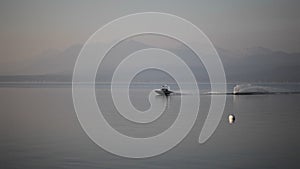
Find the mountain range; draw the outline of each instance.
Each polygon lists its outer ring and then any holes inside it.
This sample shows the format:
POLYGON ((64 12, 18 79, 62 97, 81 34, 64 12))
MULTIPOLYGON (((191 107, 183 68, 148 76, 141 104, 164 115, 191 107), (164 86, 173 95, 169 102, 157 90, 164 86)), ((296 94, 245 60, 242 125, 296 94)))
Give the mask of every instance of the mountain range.
MULTIPOLYGON (((275 51, 261 47, 255 47, 246 49, 242 51, 232 51, 216 47, 218 53, 222 61, 228 82, 300 82, 300 53, 289 53, 281 51, 275 51)), ((76 44, 62 51, 54 50, 49 50, 42 53, 34 59, 19 63, 14 63, 10 65, 5 65, 5 68, 9 67, 9 70, 4 70, 0 68, 0 72, 10 72, 12 73, 0 74, 0 82, 8 81, 9 82, 14 81, 18 82, 23 81, 56 81, 71 82, 72 76, 73 68, 82 46, 81 44, 76 44)), ((186 48, 177 47, 169 50, 176 54, 180 54, 191 67, 195 75, 198 76, 197 80, 200 81, 205 82, 209 81, 206 71, 202 64, 193 64, 195 59, 194 57, 186 57, 194 54, 186 48)), ((118 47, 111 55, 117 55, 121 56, 132 53, 132 51, 144 48, 157 47, 137 41, 130 41, 129 46, 134 46, 130 48, 127 43, 127 45, 118 47)), ((156 71, 149 70, 140 80, 143 81, 147 81, 146 79, 156 80, 159 81, 165 78, 163 75, 158 75, 156 71)), ((105 82, 110 80, 109 75, 102 74, 102 78, 97 80, 105 82)), ((106 71, 112 72, 114 67, 110 67, 108 63, 106 66, 106 71)))

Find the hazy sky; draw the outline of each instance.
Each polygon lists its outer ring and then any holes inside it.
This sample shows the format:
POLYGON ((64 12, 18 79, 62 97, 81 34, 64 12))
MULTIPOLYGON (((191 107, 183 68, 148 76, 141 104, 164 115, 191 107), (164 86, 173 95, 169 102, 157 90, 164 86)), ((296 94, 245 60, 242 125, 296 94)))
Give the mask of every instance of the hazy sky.
POLYGON ((33 0, 8 0, 0 2, 0 55, 2 63, 21 62, 38 55, 42 52, 51 49, 58 49, 63 50, 74 44, 83 43, 87 40, 92 33, 108 22, 119 17, 129 14, 140 12, 153 11, 171 13, 187 19, 196 25, 206 33, 216 46, 231 50, 241 50, 256 46, 260 46, 276 50, 280 50, 288 52, 300 52, 300 1, 296 0, 234 0, 220 1, 212 0, 202 1, 198 0, 192 1, 179 1, 171 0, 167 1, 155 0, 144 0, 128 1, 124 0, 116 1, 96 1, 58 0, 49 1, 33 0))

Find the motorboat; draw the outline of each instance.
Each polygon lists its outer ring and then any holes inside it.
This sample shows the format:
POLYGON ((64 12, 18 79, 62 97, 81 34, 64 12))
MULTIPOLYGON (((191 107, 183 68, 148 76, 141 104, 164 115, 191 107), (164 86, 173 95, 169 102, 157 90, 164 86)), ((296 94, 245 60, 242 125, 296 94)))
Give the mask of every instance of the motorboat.
POLYGON ((163 85, 163 87, 162 85, 160 89, 154 89, 154 90, 157 94, 162 95, 168 96, 173 93, 175 92, 171 91, 169 86, 167 85, 163 85))

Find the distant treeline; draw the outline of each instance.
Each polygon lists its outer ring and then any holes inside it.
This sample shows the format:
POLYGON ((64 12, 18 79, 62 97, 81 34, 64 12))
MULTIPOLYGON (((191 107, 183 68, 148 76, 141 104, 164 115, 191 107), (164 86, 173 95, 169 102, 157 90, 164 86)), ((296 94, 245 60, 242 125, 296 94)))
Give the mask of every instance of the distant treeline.
POLYGON ((13 75, 11 76, 0 76, 0 82, 71 82, 72 80, 72 76, 70 75, 13 75))

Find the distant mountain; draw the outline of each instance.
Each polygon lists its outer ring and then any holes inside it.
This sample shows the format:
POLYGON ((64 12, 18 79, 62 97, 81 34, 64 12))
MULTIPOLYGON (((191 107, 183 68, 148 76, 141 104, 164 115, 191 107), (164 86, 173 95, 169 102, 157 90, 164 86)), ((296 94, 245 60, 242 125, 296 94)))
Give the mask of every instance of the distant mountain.
POLYGON ((55 75, 70 75, 72 74, 75 63, 82 46, 81 44, 78 44, 71 46, 64 51, 50 50, 44 52, 38 56, 36 58, 25 65, 22 70, 19 70, 23 73, 21 74, 30 75, 50 75, 48 74, 55 75))
POLYGON ((244 81, 267 82, 271 81, 280 82, 300 82, 300 53, 287 53, 280 51, 272 51, 272 50, 260 47, 251 48, 246 50, 245 54, 239 57, 237 56, 234 58, 225 55, 219 54, 224 62, 224 66, 227 76, 228 81, 244 81))
MULTIPOLYGON (((261 47, 254 47, 241 52, 235 52, 220 48, 216 48, 223 63, 228 82, 300 82, 300 53, 288 53, 280 51, 273 51, 269 49, 261 47)), ((18 75, 4 75, 0 76, 0 82, 7 81, 71 81, 74 65, 81 49, 82 45, 78 44, 70 47, 63 51, 51 50, 45 52, 38 56, 34 59, 20 65, 10 65, 11 68, 18 67, 18 75)), ((208 81, 208 77, 204 67, 202 64, 194 64, 196 59, 197 59, 189 49, 178 47, 170 49, 173 53, 180 55, 196 74, 198 80, 202 82, 208 81)), ((125 54, 125 56, 139 49, 155 47, 141 42, 131 41, 124 46, 116 47, 116 51, 112 52, 110 57, 116 57, 115 60, 120 60, 125 54)), ((102 78, 98 78, 99 81, 109 81, 113 70, 117 63, 107 61, 105 68, 101 72, 102 74, 102 78)), ((158 81, 165 80, 165 75, 157 75, 157 71, 151 70, 137 80, 142 81, 156 80, 158 81)))

